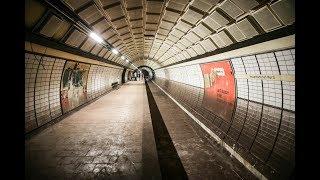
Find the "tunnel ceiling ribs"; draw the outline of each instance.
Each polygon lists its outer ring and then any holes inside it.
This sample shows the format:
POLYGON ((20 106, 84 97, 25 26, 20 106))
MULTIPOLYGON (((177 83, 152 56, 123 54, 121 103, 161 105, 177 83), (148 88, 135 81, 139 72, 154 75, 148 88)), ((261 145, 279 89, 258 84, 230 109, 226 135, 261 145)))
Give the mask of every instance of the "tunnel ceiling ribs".
MULTIPOLYGON (((145 65, 155 68, 178 63, 181 61, 199 56, 252 38, 259 35, 264 34, 294 24, 295 20, 294 4, 294 0, 280 0, 276 1, 270 0, 80 0, 63 0, 62 2, 67 5, 69 9, 79 16, 89 27, 138 66, 145 65)), ((104 58, 126 66, 126 63, 109 51, 105 50, 98 44, 81 32, 75 28, 69 23, 54 15, 45 17, 40 33, 48 37, 55 39, 63 39, 66 44, 79 48, 84 51, 90 52, 104 58)))

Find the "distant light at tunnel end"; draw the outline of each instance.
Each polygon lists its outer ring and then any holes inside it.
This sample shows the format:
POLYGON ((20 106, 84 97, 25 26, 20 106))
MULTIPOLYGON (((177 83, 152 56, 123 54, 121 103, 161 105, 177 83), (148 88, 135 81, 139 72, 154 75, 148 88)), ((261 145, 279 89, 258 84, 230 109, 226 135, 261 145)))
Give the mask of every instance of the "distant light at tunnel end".
POLYGON ((89 36, 97 42, 100 43, 104 42, 103 41, 103 39, 96 34, 97 33, 91 32, 89 36))

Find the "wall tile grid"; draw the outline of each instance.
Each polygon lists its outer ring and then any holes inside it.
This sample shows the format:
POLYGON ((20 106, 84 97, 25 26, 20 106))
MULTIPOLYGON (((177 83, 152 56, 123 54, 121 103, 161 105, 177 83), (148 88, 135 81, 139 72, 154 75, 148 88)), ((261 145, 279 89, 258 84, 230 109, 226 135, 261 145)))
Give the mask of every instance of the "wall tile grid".
POLYGON ((38 125, 39 126, 40 126, 51 120, 50 106, 49 99, 49 90, 51 73, 54 62, 54 59, 52 58, 47 57, 43 57, 38 68, 36 79, 35 88, 35 108, 38 125))
POLYGON ((52 71, 51 75, 50 86, 49 98, 51 114, 52 119, 53 119, 63 114, 62 113, 60 106, 60 87, 61 75, 63 71, 64 65, 66 61, 62 59, 57 59, 56 57, 55 62, 52 71))
POLYGON ((109 84, 109 78, 106 78, 109 76, 109 72, 105 70, 106 68, 100 66, 94 65, 92 65, 89 72, 88 77, 88 88, 87 86, 88 93, 88 97, 90 100, 95 98, 96 97, 97 97, 103 93, 107 90, 111 89, 111 84, 109 84))
MULTIPOLYGON (((37 55, 29 53, 25 53, 25 131, 26 133, 31 131, 62 115, 60 100, 60 84, 62 74, 66 60, 44 56, 37 55)), ((117 81, 121 83, 120 78, 121 80, 122 69, 93 65, 92 64, 89 72, 87 81, 88 101, 102 94, 111 89, 111 83, 117 81)))
POLYGON ((286 78, 286 76, 295 76, 295 49, 288 49, 279 51, 266 53, 233 58, 231 60, 236 81, 237 100, 233 116, 232 121, 228 122, 210 112, 202 106, 202 100, 204 91, 203 86, 203 76, 199 64, 184 67, 159 69, 155 70, 157 79, 154 81, 171 94, 175 98, 184 105, 190 107, 206 119, 206 125, 222 138, 226 135, 228 142, 235 143, 264 164, 278 172, 285 172, 289 175, 294 167, 295 138, 295 81, 286 78), (277 77, 274 79, 265 78, 266 74, 269 77, 277 77))
POLYGON ((29 54, 25 54, 25 130, 28 131, 37 127, 38 126, 36 118, 34 102, 35 98, 34 100, 35 83, 37 71, 39 65, 39 61, 37 61, 33 55, 29 54))

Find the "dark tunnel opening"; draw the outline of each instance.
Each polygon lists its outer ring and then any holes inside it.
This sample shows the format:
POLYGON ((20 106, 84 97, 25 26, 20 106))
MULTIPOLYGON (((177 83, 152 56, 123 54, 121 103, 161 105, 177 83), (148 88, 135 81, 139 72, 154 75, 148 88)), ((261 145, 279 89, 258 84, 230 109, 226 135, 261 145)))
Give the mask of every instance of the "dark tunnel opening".
POLYGON ((143 78, 147 81, 154 80, 155 78, 155 73, 153 69, 151 67, 147 66, 140 66, 132 72, 134 73, 132 74, 136 74, 135 73, 139 76, 142 72, 143 75, 143 78))

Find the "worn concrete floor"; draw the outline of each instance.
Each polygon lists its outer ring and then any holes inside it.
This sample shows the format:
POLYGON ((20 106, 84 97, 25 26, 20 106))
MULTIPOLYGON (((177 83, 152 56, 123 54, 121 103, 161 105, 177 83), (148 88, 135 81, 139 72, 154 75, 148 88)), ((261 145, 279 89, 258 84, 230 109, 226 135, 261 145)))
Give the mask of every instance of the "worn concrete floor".
POLYGON ((61 121, 46 129, 25 142, 25 155, 26 179, 118 179, 120 178, 136 179, 160 176, 159 166, 157 162, 157 158, 147 97, 144 82, 135 81, 127 83, 120 88, 105 95, 99 99, 61 121))
MULTIPOLYGON (((26 179, 161 179, 161 173, 165 168, 161 167, 169 164, 172 168, 176 162, 181 163, 180 167, 185 173, 189 179, 256 179, 247 170, 234 160, 217 145, 212 145, 203 137, 198 132, 189 116, 187 115, 156 86, 150 83, 150 90, 159 109, 162 124, 158 124, 158 130, 153 126, 155 122, 151 117, 145 83, 141 81, 125 83, 120 89, 110 92, 99 99, 25 141, 25 155, 26 179), (177 154, 175 162, 160 156, 166 156, 164 147, 169 147, 177 154), (161 148, 155 139, 169 142, 160 142, 161 148), (161 131, 160 135, 155 131, 161 131)), ((171 176, 162 175, 163 180, 171 176)))

